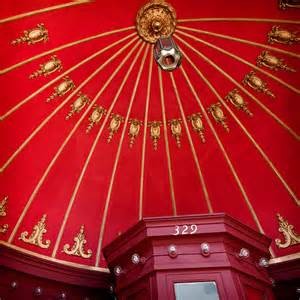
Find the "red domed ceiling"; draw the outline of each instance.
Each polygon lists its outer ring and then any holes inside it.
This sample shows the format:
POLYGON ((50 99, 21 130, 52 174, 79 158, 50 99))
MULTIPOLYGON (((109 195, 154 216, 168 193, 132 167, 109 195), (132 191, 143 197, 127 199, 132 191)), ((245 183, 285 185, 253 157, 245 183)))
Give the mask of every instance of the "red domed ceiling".
POLYGON ((300 32, 299 9, 294 8, 280 9, 276 0, 226 1, 170 0, 177 14, 178 23, 173 37, 183 54, 182 65, 172 73, 161 71, 154 60, 152 46, 141 39, 135 30, 135 18, 144 1, 68 1, 58 0, 30 1, 13 0, 0 3, 0 82, 1 88, 0 127, 1 199, 5 199, 0 219, 2 244, 30 254, 64 263, 74 263, 100 270, 106 266, 101 251, 103 247, 143 217, 225 212, 272 238, 271 252, 274 258, 299 252, 300 217, 298 209, 300 189, 299 179, 300 43, 300 32), (278 212, 294 229, 294 237, 280 248, 274 239, 286 240, 279 230, 278 212), (268 43, 268 34, 274 25, 293 34, 281 33, 276 37, 290 40, 291 44, 268 43), (257 65, 257 58, 268 50, 269 60, 261 65, 257 65), (48 65, 49 74, 42 74, 43 65, 50 60, 54 62, 48 65), (28 30, 27 37, 42 40, 29 45, 24 30, 28 30), (75 237, 86 242, 72 249, 75 237), (232 101, 226 96, 236 89, 238 95, 232 101), (276 70, 264 65, 274 61, 279 64, 276 70), (242 82, 247 74, 251 74, 248 84, 242 82), (31 30, 42 24, 36 32, 31 30))

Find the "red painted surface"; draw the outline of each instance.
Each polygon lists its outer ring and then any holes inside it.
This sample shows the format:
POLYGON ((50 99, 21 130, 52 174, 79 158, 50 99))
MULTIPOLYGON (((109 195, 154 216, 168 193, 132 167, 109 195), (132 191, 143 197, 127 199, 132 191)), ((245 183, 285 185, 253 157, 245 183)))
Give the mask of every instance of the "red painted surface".
POLYGON ((166 218, 150 218, 143 220, 123 234, 104 249, 105 256, 112 273, 117 265, 122 268, 122 274, 116 277, 116 292, 120 300, 138 299, 175 300, 174 283, 184 282, 215 281, 217 286, 220 299, 241 300, 256 300, 262 297, 269 300, 274 299, 269 276, 266 269, 258 266, 259 258, 267 256, 270 239, 256 232, 250 228, 223 214, 206 215, 166 218), (177 226, 192 225, 197 224, 197 233, 174 236, 174 230, 177 226), (202 256, 199 245, 204 242, 209 243, 210 247, 210 256, 202 256), (145 258, 145 263, 136 265, 131 262, 131 255, 136 253, 145 258), (247 248, 250 252, 250 258, 240 259, 238 254, 241 248, 247 248), (173 258, 168 255, 168 245, 175 245, 177 249, 177 256, 173 258))
MULTIPOLYGON (((65 117, 74 99, 71 99, 11 162, 9 166, 0 174, 0 199, 8 195, 7 216, 0 218, 0 224, 10 224, 6 235, 0 234, 0 239, 7 242, 18 221, 22 221, 10 244, 50 257, 69 204, 90 149, 103 121, 93 129, 89 135, 85 134, 89 113, 60 154, 39 188, 34 192, 51 161, 71 130, 85 110, 66 121, 65 117), (47 232, 43 238, 52 240, 50 248, 44 249, 24 243, 18 239, 22 231, 30 231, 45 212, 47 216, 47 232), (29 209, 20 220, 27 204, 29 209), (34 199, 29 206, 29 199, 34 199)), ((105 220, 103 247, 138 221, 142 140, 143 127, 133 149, 128 148, 129 139, 127 130, 120 152, 120 160, 116 166, 114 182, 111 178, 124 122, 109 145, 106 140, 108 136, 107 123, 91 158, 69 214, 56 257, 61 260, 95 267, 101 224, 105 220), (72 244, 81 224, 85 225, 87 243, 85 246, 94 252, 90 260, 66 255, 61 251, 66 243, 72 244), (107 203, 107 219, 103 211, 107 203), (112 181, 112 189, 109 195, 109 186, 112 181)), ((0 70, 48 50, 76 40, 107 31, 133 25, 137 11, 144 4, 144 0, 118 1, 104 1, 96 0, 91 3, 36 15, 0 25, 0 70), (33 27, 43 22, 49 31, 49 42, 41 44, 12 46, 10 42, 25 30, 33 27)), ((266 235, 272 238, 272 246, 277 257, 299 252, 299 245, 279 250, 273 240, 280 237, 276 216, 278 212, 300 231, 298 207, 284 186, 228 112, 224 109, 230 129, 229 134, 209 116, 228 154, 266 235)), ((231 171, 205 119, 206 144, 202 145, 198 135, 189 128, 214 212, 226 212, 257 231, 257 226, 231 171)), ((265 152, 296 195, 300 193, 299 176, 299 142, 268 115, 252 99, 243 95, 255 117, 249 118, 242 112, 231 108, 265 152)), ((236 1, 230 2, 221 0, 201 2, 197 0, 172 0, 172 4, 176 10, 178 18, 225 17, 271 18, 299 20, 299 11, 291 9, 280 11, 275 0, 236 1)), ((44 100, 53 92, 55 83, 0 122, 0 168, 4 164, 39 125, 66 97, 58 98, 48 105, 44 100)), ((201 213, 207 213, 208 209, 185 131, 183 126, 182 147, 178 149, 168 127, 168 138, 177 210, 178 215, 201 213)), ((163 129, 157 152, 154 150, 147 130, 142 216, 173 216, 163 129)), ((0 76, 1 96, 0 117, 28 96, 57 76, 57 73, 29 81, 28 76, 50 57, 46 56, 0 76)), ((247 89, 298 134, 300 130, 299 115, 299 95, 264 75, 260 75, 276 95, 276 100, 247 89)), ((265 44, 267 33, 274 23, 246 22, 196 22, 183 25, 251 40, 265 44)), ((54 53, 62 60, 64 71, 95 52, 136 30, 132 30, 88 42, 54 53)), ((252 69, 202 44, 186 38, 192 45, 219 65, 239 82, 252 69)), ((231 83, 177 40, 178 45, 190 57, 223 97, 234 87, 231 83)), ((0 18, 67 2, 60 0, 27 1, 0 1, 0 18)), ((261 52, 260 48, 204 35, 196 35, 255 64, 256 58, 261 52)), ((148 70, 152 54, 147 58, 130 117, 144 120, 148 70)), ((123 43, 112 50, 99 56, 70 74, 77 87, 97 68, 127 42, 123 43)), ((96 94, 129 50, 112 62, 82 89, 92 100, 96 94)), ((125 117, 141 60, 139 56, 113 112, 125 117)), ((182 65, 187 72, 205 108, 217 101, 215 96, 195 73, 185 58, 182 65)), ((174 73, 186 116, 200 110, 180 71, 174 73)), ((154 62, 149 112, 149 121, 162 120, 157 68, 154 62)), ((163 73, 166 114, 167 120, 181 117, 168 73, 163 73)), ((283 54, 276 54, 297 70, 297 74, 280 71, 271 73, 300 89, 300 60, 283 54)), ((135 54, 125 65, 96 103, 108 108, 135 54)), ((278 48, 300 53, 300 45, 274 45, 278 48)), ((299 24, 282 24, 286 28, 293 31, 300 30, 299 24)), ((105 260, 101 257, 100 266, 106 267, 105 260)))

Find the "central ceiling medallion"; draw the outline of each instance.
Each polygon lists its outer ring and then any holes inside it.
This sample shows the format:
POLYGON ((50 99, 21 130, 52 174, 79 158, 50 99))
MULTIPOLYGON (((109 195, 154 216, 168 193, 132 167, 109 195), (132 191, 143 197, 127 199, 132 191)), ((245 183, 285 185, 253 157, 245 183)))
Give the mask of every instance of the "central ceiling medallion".
POLYGON ((137 31, 141 38, 150 43, 154 43, 161 37, 167 37, 171 36, 174 32, 176 27, 176 13, 173 7, 169 4, 162 0, 153 0, 142 7, 139 11, 137 15, 136 22, 137 31))

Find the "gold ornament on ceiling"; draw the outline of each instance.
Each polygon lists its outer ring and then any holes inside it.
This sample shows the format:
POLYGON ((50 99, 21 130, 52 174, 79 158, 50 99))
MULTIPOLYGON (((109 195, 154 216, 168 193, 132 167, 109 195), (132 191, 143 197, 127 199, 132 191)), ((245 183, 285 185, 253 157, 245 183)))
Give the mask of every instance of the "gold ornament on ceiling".
POLYGON ((183 121, 180 119, 173 119, 167 122, 170 126, 172 135, 175 139, 178 147, 179 148, 181 147, 181 143, 182 129, 181 122, 183 121))
POLYGON ((279 28, 281 27, 279 26, 273 26, 271 30, 268 34, 268 42, 271 44, 275 43, 284 44, 290 45, 295 43, 300 42, 300 37, 296 36, 298 32, 292 32, 286 29, 279 28))
POLYGON ((247 114, 252 117, 253 116, 252 112, 248 109, 247 102, 245 102, 243 98, 239 93, 240 92, 236 89, 235 89, 228 93, 228 94, 225 98, 225 100, 230 101, 234 106, 240 110, 244 111, 247 114))
POLYGON ((38 77, 42 75, 47 76, 55 72, 56 71, 60 71, 62 68, 62 64, 60 60, 58 59, 56 55, 55 55, 51 57, 51 59, 44 63, 40 65, 40 69, 32 73, 29 77, 31 79, 38 77))
POLYGON ((212 104, 208 109, 208 112, 211 113, 217 123, 220 123, 227 132, 229 132, 229 128, 227 123, 226 120, 226 116, 225 116, 223 111, 221 107, 222 107, 221 103, 217 102, 219 103, 212 104))
POLYGON ((176 13, 173 7, 169 4, 162 0, 153 0, 142 7, 139 11, 136 18, 136 26, 138 33, 143 40, 150 43, 155 43, 159 38, 163 36, 165 37, 170 36, 174 33, 176 26, 176 13))
POLYGON ((119 129, 122 122, 124 122, 124 117, 123 117, 118 114, 111 114, 110 119, 111 117, 111 121, 109 125, 109 136, 107 140, 107 141, 109 144, 112 140, 114 135, 118 130, 119 129))
POLYGON ((62 252, 66 253, 68 255, 72 255, 81 257, 86 259, 91 257, 92 255, 92 250, 88 249, 87 251, 84 250, 84 246, 87 242, 85 238, 84 225, 81 225, 80 231, 79 232, 74 238, 74 243, 71 249, 70 244, 65 244, 62 252))
POLYGON ((288 223, 289 222, 285 219, 278 213, 277 216, 279 224, 279 228, 278 231, 282 233, 285 238, 283 242, 281 239, 275 239, 275 242, 278 248, 286 248, 293 245, 300 244, 300 235, 297 234, 294 230, 294 226, 288 223))
POLYGON ((130 141, 129 144, 130 148, 132 148, 134 144, 135 140, 138 135, 140 131, 141 126, 143 123, 142 121, 135 119, 130 119, 129 122, 130 123, 129 132, 130 141))
POLYGON ((292 68, 291 68, 284 63, 284 59, 278 58, 273 55, 270 54, 269 51, 264 51, 258 56, 257 61, 257 65, 260 66, 264 66, 272 70, 278 71, 279 70, 283 70, 287 71, 296 72, 296 70, 292 68))
POLYGON ((44 24, 38 24, 35 28, 23 31, 23 36, 22 36, 16 39, 11 42, 12 45, 17 45, 22 43, 26 43, 29 45, 44 41, 44 42, 48 41, 48 31, 45 27, 44 24))
POLYGON ((294 8, 300 8, 300 1, 298 0, 299 1, 291 0, 279 0, 279 6, 281 9, 294 8))
POLYGON ((47 215, 45 213, 40 220, 33 228, 33 230, 31 234, 28 239, 27 236, 29 235, 28 231, 26 231, 22 232, 19 238, 19 240, 21 240, 26 243, 38 246, 39 247, 45 249, 49 248, 51 242, 49 241, 51 240, 45 240, 47 241, 43 242, 43 235, 47 232, 46 227, 46 223, 45 225, 47 215))
POLYGON ((90 101, 89 97, 87 95, 83 94, 80 92, 78 95, 77 99, 71 104, 71 109, 67 115, 66 118, 67 119, 71 118, 75 113, 79 113, 90 101))
MULTIPOLYGON (((8 199, 7 195, 6 197, 4 197, 0 203, 0 217, 5 217, 6 215, 6 206, 8 199)), ((8 228, 8 224, 3 224, 5 225, 0 225, 0 233, 4 233, 3 234, 7 232, 8 228)))
POLYGON ((202 142, 203 143, 207 142, 206 141, 204 133, 204 127, 202 119, 202 114, 200 113, 196 113, 189 116, 188 115, 188 120, 191 122, 193 130, 197 133, 198 133, 202 142))
POLYGON ((106 109, 105 109, 101 106, 96 105, 95 104, 94 109, 89 118, 89 122, 90 122, 88 126, 87 125, 86 133, 89 133, 92 128, 101 121, 102 118, 105 114, 106 116, 106 109))
POLYGON ((70 76, 65 76, 67 77, 64 77, 62 82, 56 87, 54 88, 55 92, 53 92, 51 96, 47 98, 46 102, 50 102, 52 100, 56 97, 61 97, 67 93, 75 88, 75 84, 74 83, 69 77, 70 76))
POLYGON ((153 122, 149 122, 148 125, 150 128, 150 135, 153 142, 154 151, 155 150, 157 150, 158 146, 158 141, 160 138, 161 132, 160 127, 162 126, 162 122, 160 121, 151 121, 153 122))

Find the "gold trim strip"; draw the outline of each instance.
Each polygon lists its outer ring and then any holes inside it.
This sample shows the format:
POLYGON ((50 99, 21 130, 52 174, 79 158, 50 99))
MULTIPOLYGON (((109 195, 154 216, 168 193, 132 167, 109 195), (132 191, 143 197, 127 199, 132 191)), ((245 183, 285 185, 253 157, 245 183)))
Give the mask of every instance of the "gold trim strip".
MULTIPOLYGON (((119 89, 107 113, 103 123, 95 139, 88 155, 74 189, 67 209, 58 235, 55 244, 52 254, 52 258, 56 256, 58 249, 60 243, 71 211, 76 198, 84 176, 88 167, 90 161, 96 147, 98 143, 99 139, 110 116, 112 110, 118 98, 125 83, 124 80, 121 84, 119 89)), ((121 63, 120 66, 122 67, 136 49, 140 43, 136 43, 136 44, 127 55, 121 63)), ((95 102, 95 98, 97 100, 104 91, 107 86, 106 83, 94 99, 93 102, 95 102)), ((111 76, 106 82, 111 82, 111 81, 119 71, 120 69, 119 67, 111 76)))
POLYGON ((28 59, 22 61, 16 64, 10 66, 4 69, 0 70, 0 75, 2 75, 6 73, 29 63, 33 61, 43 57, 47 55, 52 54, 61 50, 83 43, 96 39, 114 34, 135 29, 134 25, 129 27, 127 27, 110 31, 109 31, 99 34, 91 36, 68 43, 55 48, 54 49, 43 52, 28 59))
POLYGON ((14 21, 25 18, 31 16, 44 13, 61 9, 69 7, 75 6, 92 2, 92 0, 75 0, 77 1, 73 1, 58 5, 56 5, 40 9, 28 12, 23 13, 5 18, 4 19, 0 19, 0 24, 1 24, 14 21))
MULTIPOLYGON (((23 210, 7 242, 11 243, 14 238, 21 223, 26 214, 30 207, 35 197, 39 190, 52 168, 58 158, 64 149, 64 148, 87 114, 94 104, 110 83, 123 65, 126 61, 130 55, 127 55, 104 85, 99 93, 95 97, 88 107, 82 115, 68 135, 51 161, 35 188, 23 210)), ((139 38, 137 37, 130 42, 122 48, 114 55, 107 60, 104 64, 99 67, 99 71, 102 67, 103 68, 130 45, 134 41, 139 38)))
POLYGON ((185 127, 191 150, 197 170, 199 177, 200 183, 201 185, 208 210, 209 214, 214 212, 210 198, 208 192, 204 178, 203 174, 202 173, 197 155, 195 149, 189 129, 187 121, 185 115, 183 107, 179 93, 174 77, 173 73, 170 73, 170 75, 172 82, 177 101, 181 114, 182 119, 185 127))
MULTIPOLYGON (((206 120, 217 142, 224 157, 224 158, 228 165, 236 182, 241 193, 258 229, 260 233, 265 234, 265 233, 262 227, 254 209, 239 177, 226 151, 223 144, 220 139, 216 131, 215 130, 213 125, 209 118, 209 117, 198 95, 187 74, 183 67, 184 66, 181 66, 181 70, 189 87, 195 98, 202 112, 202 113, 206 120)), ((185 55, 185 57, 192 65, 193 67, 193 63, 187 55, 185 55)), ((180 50, 184 53, 182 49, 180 50)))
POLYGON ((16 105, 10 109, 0 117, 0 121, 2 121, 16 111, 25 104, 31 100, 36 96, 42 92, 62 78, 68 75, 72 72, 96 57, 115 46, 132 37, 136 35, 136 33, 132 33, 108 46, 100 50, 89 56, 75 65, 58 76, 43 86, 20 102, 16 105))
POLYGON ((300 252, 296 253, 295 253, 284 256, 273 258, 269 260, 269 264, 272 265, 278 264, 281 263, 290 261, 298 259, 300 259, 300 252))
POLYGON ((249 45, 254 46, 284 54, 293 57, 300 58, 300 54, 291 52, 268 45, 263 44, 235 37, 227 35, 219 34, 214 32, 206 31, 198 29, 182 26, 177 26, 177 28, 189 31, 196 32, 202 34, 222 38, 220 39, 225 39, 249 45))
POLYGON ((186 58, 201 78, 208 86, 218 99, 230 114, 239 126, 244 132, 248 138, 252 143, 266 162, 281 182, 287 191, 293 199, 295 202, 298 207, 300 204, 299 200, 298 200, 296 195, 284 179, 273 163, 252 136, 247 130, 234 113, 222 98, 209 81, 196 66, 186 55, 186 58))
POLYGON ((8 243, 0 240, 0 245, 4 246, 6 247, 31 256, 48 261, 76 268, 81 269, 100 272, 110 273, 109 269, 107 268, 102 268, 91 266, 70 262, 65 261, 50 257, 49 257, 45 255, 39 254, 32 251, 28 250, 22 248, 8 243))
POLYGON ((177 32, 194 40, 210 47, 234 59, 248 66, 265 75, 279 83, 285 87, 298 94, 300 94, 300 90, 293 86, 287 83, 276 76, 262 69, 238 56, 210 43, 203 40, 187 33, 177 30, 177 32))
MULTIPOLYGON (((103 240, 106 222, 108 212, 108 208, 110 203, 113 186, 118 165, 122 147, 126 131, 129 118, 134 101, 141 76, 145 63, 146 57, 148 53, 149 49, 149 45, 147 45, 140 67, 136 78, 130 101, 125 119, 123 128, 118 147, 114 164, 111 177, 108 191, 107 196, 105 201, 105 205, 103 213, 100 231, 98 244, 96 258, 96 262, 95 266, 98 267, 100 259, 103 240)), ((145 45, 144 42, 138 53, 135 57, 135 59, 130 67, 132 68, 140 54, 145 45)), ((128 77, 131 72, 131 68, 126 75, 126 82, 128 77)))
MULTIPOLYGON (((141 220, 143 216, 143 201, 144 181, 145 157, 146 153, 146 146, 147 130, 148 118, 149 108, 151 89, 152 78, 153 62, 153 56, 152 52, 150 52, 150 59, 149 70, 147 86, 146 105, 145 109, 144 122, 143 142, 142 147, 141 168, 140 184, 139 201, 139 220, 141 220)), ((152 47, 152 51, 154 49, 153 45, 152 47)))
POLYGON ((284 19, 277 19, 257 18, 191 18, 189 19, 178 19, 177 21, 178 23, 191 22, 251 22, 266 23, 295 24, 300 24, 300 21, 284 19))
POLYGON ((211 60, 202 53, 190 45, 184 40, 178 36, 176 35, 174 36, 177 38, 189 48, 202 58, 204 60, 212 66, 224 76, 234 84, 242 91, 246 94, 257 103, 260 107, 286 130, 297 140, 300 140, 300 136, 291 128, 274 113, 259 100, 232 77, 226 72, 211 60))
MULTIPOLYGON (((30 142, 49 121, 60 111, 75 94, 93 78, 107 65, 116 57, 132 44, 134 41, 138 39, 138 37, 135 37, 105 62, 95 71, 84 81, 58 106, 51 114, 47 116, 45 120, 33 131, 21 145, 8 159, 0 169, 0 173, 2 173, 12 162, 16 157, 30 142)), ((103 51, 106 50, 105 51, 111 48, 109 45, 108 47, 104 48, 103 51)))
POLYGON ((162 72, 160 68, 158 66, 159 80, 160 96, 161 100, 162 116, 163 120, 164 136, 166 153, 168 166, 169 181, 172 204, 173 214, 175 217, 177 214, 176 200, 175 195, 173 178, 172 171, 172 166, 170 154, 169 144, 168 139, 167 122, 165 108, 165 101, 163 87, 162 72))

